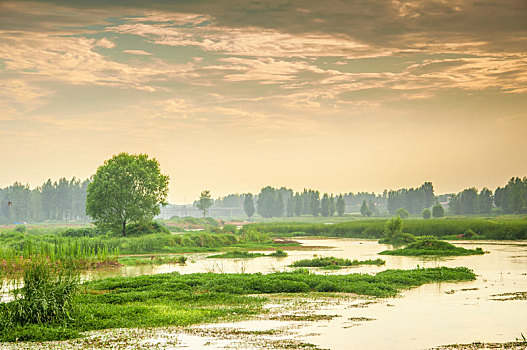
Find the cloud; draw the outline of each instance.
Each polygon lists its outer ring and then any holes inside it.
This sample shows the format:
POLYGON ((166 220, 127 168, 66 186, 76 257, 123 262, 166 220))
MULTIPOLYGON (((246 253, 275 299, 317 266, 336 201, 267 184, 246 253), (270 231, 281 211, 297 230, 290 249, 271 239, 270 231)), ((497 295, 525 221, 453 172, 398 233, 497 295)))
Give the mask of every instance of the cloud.
POLYGON ((269 57, 304 57, 335 56, 355 58, 362 57, 373 57, 389 55, 390 51, 386 49, 380 49, 357 42, 349 38, 319 34, 311 34, 293 35, 270 29, 264 29, 255 27, 242 29, 238 28, 220 27, 209 25, 201 27, 175 27, 169 24, 161 23, 148 24, 144 23, 135 23, 106 28, 109 31, 122 34, 132 34, 148 38, 154 43, 162 45, 177 46, 195 46, 207 51, 216 52, 227 55, 235 55, 269 57))
POLYGON ((31 76, 33 80, 38 78, 43 79, 68 82, 72 84, 92 84, 153 91, 161 89, 152 84, 152 81, 162 81, 168 79, 180 79, 192 76, 192 64, 185 65, 171 64, 160 61, 149 63, 142 63, 126 64, 113 61, 94 50, 98 45, 109 45, 109 41, 103 41, 80 37, 58 37, 50 35, 28 32, 14 32, 0 31, 3 39, 0 43, 0 58, 5 59, 5 66, 8 71, 21 73, 27 76, 31 76))
POLYGON ((136 55, 144 55, 151 56, 152 54, 152 53, 144 51, 145 50, 123 50, 123 53, 131 54, 136 55))
POLYGON ((115 47, 115 43, 110 40, 106 38, 101 38, 103 39, 100 39, 95 42, 95 46, 99 47, 108 48, 113 48, 115 47))

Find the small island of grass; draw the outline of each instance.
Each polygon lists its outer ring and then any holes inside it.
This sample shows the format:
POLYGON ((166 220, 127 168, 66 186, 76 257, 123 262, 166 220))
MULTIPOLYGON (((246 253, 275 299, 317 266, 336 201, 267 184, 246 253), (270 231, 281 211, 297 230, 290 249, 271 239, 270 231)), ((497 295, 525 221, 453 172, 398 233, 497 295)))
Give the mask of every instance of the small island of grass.
POLYGON ((296 267, 319 267, 327 269, 337 269, 340 267, 348 267, 364 265, 384 265, 385 261, 381 259, 369 260, 360 261, 333 257, 318 257, 313 259, 305 259, 293 262, 291 266, 296 267))
POLYGON ((484 252, 481 248, 471 249, 466 249, 461 247, 457 247, 447 242, 438 240, 432 237, 427 237, 410 244, 404 248, 395 250, 390 250, 384 251, 378 254, 386 255, 409 256, 456 256, 479 255, 484 254, 484 252))
POLYGON ((251 253, 247 251, 244 251, 235 250, 227 252, 226 252, 222 254, 218 254, 206 257, 209 258, 234 258, 243 259, 261 257, 286 257, 287 253, 282 250, 277 250, 274 252, 269 254, 259 253, 251 253))

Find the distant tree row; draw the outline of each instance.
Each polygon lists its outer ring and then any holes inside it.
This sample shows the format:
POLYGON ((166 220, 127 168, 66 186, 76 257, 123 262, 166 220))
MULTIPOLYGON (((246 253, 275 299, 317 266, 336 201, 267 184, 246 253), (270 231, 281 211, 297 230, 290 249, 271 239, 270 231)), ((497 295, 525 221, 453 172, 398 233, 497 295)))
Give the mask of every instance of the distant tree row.
POLYGON ((512 213, 516 214, 521 213, 527 213, 527 177, 522 178, 515 177, 510 179, 506 186, 502 188, 500 187, 497 188, 494 195, 494 201, 497 207, 499 207, 506 213, 512 213))
POLYGON ((7 223, 29 221, 62 220, 72 220, 87 219, 85 210, 86 200, 86 189, 89 183, 89 180, 82 181, 74 177, 70 180, 62 178, 54 182, 50 179, 46 181, 43 185, 32 190, 26 185, 16 182, 12 185, 8 187, 0 189, 0 223, 7 223))
POLYGON ((305 215, 322 216, 327 217, 344 214, 346 205, 342 195, 336 197, 332 194, 324 193, 321 198, 319 191, 309 189, 305 189, 301 192, 292 193, 293 191, 284 187, 278 189, 268 186, 261 189, 260 193, 254 197, 251 193, 243 195, 243 207, 248 217, 252 217, 256 212, 265 218, 278 217, 284 216, 291 217, 305 215))
POLYGON ((437 203, 437 199, 434 194, 434 189, 431 182, 426 182, 418 188, 413 188, 407 189, 405 188, 397 190, 391 190, 387 192, 387 209, 390 214, 394 215, 399 208, 405 208, 410 214, 420 214, 425 208, 429 208, 433 205, 437 203))

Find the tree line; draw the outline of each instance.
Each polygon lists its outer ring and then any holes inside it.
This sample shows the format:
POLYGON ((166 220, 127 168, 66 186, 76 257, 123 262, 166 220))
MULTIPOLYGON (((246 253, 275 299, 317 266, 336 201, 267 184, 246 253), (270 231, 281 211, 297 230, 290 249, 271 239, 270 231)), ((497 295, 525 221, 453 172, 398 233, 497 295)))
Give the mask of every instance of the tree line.
MULTIPOLYGON (((420 187, 385 191, 381 194, 363 192, 338 194, 321 193, 317 190, 307 189, 297 193, 287 187, 276 188, 269 186, 262 188, 258 194, 230 194, 211 202, 212 208, 244 208, 246 215, 251 217, 257 213, 266 218, 308 215, 329 217, 351 212, 359 212, 364 216, 383 214, 397 215, 402 213, 399 209, 404 208, 408 213, 428 215, 426 209, 431 210, 430 215, 436 217, 432 209, 436 208, 436 215, 440 214, 441 209, 437 207, 438 203, 448 201, 449 213, 457 215, 476 214, 488 214, 492 212, 518 214, 527 213, 527 178, 513 177, 504 187, 499 187, 493 192, 487 188, 479 190, 473 187, 455 193, 436 196, 432 182, 425 182, 420 187)), ((86 190, 90 182, 89 178, 82 181, 74 177, 70 180, 63 178, 56 181, 48 180, 33 190, 27 185, 16 182, 10 186, 0 189, 0 223, 8 223, 29 221, 36 222, 50 220, 86 220, 86 190)))
POLYGON ((50 178, 40 186, 34 189, 30 189, 29 185, 23 185, 19 181, 8 187, 0 188, 0 223, 8 223, 30 221, 36 222, 48 220, 79 220, 87 219, 86 212, 86 190, 90 181, 89 179, 82 181, 74 177, 70 180, 63 178, 53 182, 50 178))

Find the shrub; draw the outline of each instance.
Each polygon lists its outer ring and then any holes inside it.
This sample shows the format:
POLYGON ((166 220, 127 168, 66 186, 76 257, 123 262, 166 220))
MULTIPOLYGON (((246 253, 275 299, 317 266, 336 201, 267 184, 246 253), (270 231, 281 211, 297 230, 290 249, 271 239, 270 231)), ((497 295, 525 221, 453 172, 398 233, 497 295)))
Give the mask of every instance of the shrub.
POLYGON ((432 216, 435 218, 439 218, 444 216, 444 209, 441 204, 436 204, 432 209, 432 216))
POLYGON ((235 225, 231 224, 227 224, 223 226, 222 231, 224 233, 232 233, 234 234, 238 231, 235 225))
POLYGON ((431 215, 431 213, 429 209, 427 208, 425 208, 422 213, 422 215, 423 219, 428 220, 426 219, 430 219, 431 215))
POLYGON ((127 225, 126 229, 127 235, 131 236, 136 235, 142 235, 156 233, 170 233, 168 229, 160 223, 156 222, 150 222, 148 223, 136 223, 127 225))
POLYGON ((396 210, 396 213, 401 219, 405 219, 409 217, 409 212, 404 208, 400 208, 396 210))

